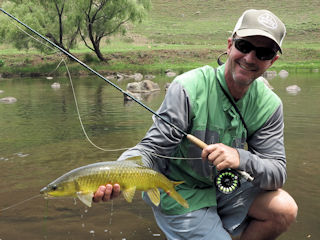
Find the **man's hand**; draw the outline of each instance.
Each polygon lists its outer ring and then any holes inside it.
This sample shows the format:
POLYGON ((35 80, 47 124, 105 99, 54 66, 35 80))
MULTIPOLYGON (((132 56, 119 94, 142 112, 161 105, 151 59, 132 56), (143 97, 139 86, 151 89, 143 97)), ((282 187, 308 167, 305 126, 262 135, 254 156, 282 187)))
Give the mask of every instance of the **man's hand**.
POLYGON ((115 183, 113 187, 111 184, 107 184, 106 186, 100 186, 96 192, 95 193, 93 197, 93 202, 108 201, 117 197, 120 195, 120 185, 115 183))
POLYGON ((221 143, 216 143, 218 144, 211 144, 204 148, 201 155, 202 159, 208 159, 208 161, 212 162, 218 171, 220 171, 227 168, 231 168, 236 169, 239 167, 240 163, 240 157, 238 151, 234 148, 228 146, 221 143))

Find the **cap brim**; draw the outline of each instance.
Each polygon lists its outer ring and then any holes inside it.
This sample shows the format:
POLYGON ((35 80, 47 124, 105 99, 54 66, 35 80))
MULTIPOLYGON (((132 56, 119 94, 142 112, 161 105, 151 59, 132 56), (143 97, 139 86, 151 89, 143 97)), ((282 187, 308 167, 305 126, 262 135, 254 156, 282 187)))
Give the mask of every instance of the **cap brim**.
POLYGON ((272 35, 267 32, 263 31, 259 29, 241 29, 236 31, 237 36, 241 37, 258 36, 263 36, 268 38, 274 41, 277 45, 281 54, 282 54, 282 50, 280 45, 279 44, 272 35))

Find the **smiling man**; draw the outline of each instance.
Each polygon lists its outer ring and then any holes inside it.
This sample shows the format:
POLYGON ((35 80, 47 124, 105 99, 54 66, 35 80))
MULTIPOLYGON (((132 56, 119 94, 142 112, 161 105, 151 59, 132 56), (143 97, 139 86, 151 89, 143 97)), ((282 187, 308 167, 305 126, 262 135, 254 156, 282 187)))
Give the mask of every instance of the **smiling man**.
MULTIPOLYGON (((232 36, 228 39, 227 52, 228 57, 227 62, 216 69, 206 66, 192 70, 177 77, 172 83, 158 112, 161 116, 170 121, 184 131, 192 134, 208 144, 202 151, 188 141, 182 134, 154 116, 154 123, 143 139, 136 146, 122 154, 119 160, 136 155, 142 155, 144 164, 163 173, 172 180, 185 182, 175 188, 188 202, 190 207, 187 209, 180 206, 165 193, 161 191, 161 204, 157 207, 151 204, 157 223, 168 239, 209 240, 228 240, 234 235, 243 240, 276 239, 281 233, 285 232, 296 217, 298 208, 293 198, 282 188, 286 178, 286 161, 283 134, 284 125, 283 120, 282 102, 276 94, 266 87, 260 76, 277 60, 286 31, 284 24, 272 12, 265 10, 246 10, 235 25, 232 36), (240 188, 229 194, 220 193, 214 184, 214 177, 217 172, 228 168, 246 171, 255 179, 250 183, 242 179, 240 188), (193 160, 201 156, 203 160, 193 160)), ((119 195, 121 186, 109 184, 98 188, 93 201, 108 200, 119 195)), ((149 203, 148 196, 144 195, 145 201, 149 203)))

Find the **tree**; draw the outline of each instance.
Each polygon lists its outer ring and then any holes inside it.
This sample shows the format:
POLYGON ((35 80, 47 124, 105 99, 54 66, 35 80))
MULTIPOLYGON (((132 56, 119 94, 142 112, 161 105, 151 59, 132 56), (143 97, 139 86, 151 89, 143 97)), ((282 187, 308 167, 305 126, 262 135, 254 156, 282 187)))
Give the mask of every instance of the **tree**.
MULTIPOLYGON (((67 51, 76 46, 77 41, 81 39, 90 50, 94 51, 98 58, 102 61, 108 61, 103 56, 100 48, 102 40, 114 34, 126 32, 125 24, 129 22, 141 22, 145 16, 150 7, 150 0, 7 0, 2 7, 35 30, 48 38, 60 47, 67 51)), ((1 13, 0 18, 0 41, 12 43, 14 47, 20 49, 34 47, 43 51, 49 48, 35 41, 12 24, 8 24, 8 17, 1 13)))
POLYGON ((104 58, 100 48, 102 39, 106 38, 116 33, 120 32, 124 34, 126 30, 125 24, 129 22, 141 22, 145 16, 150 7, 150 0, 79 0, 79 11, 81 16, 84 16, 83 23, 79 25, 81 38, 87 47, 93 51, 101 61, 108 61, 108 59, 104 58), (90 45, 88 42, 89 39, 90 45))
MULTIPOLYGON (((12 0, 8 1, 5 1, 3 8, 14 15, 19 19, 49 39, 60 47, 67 51, 76 45, 77 39, 79 32, 79 23, 81 21, 78 15, 72 12, 76 1, 60 0, 52 0, 48 1, 44 0, 12 0)), ((18 49, 29 49, 30 47, 34 47, 43 51, 48 51, 49 48, 33 39, 22 31, 12 24, 8 24, 9 20, 8 17, 2 14, 0 21, 0 35, 3 42, 8 42, 18 49)), ((21 28, 25 31, 27 29, 21 28)))

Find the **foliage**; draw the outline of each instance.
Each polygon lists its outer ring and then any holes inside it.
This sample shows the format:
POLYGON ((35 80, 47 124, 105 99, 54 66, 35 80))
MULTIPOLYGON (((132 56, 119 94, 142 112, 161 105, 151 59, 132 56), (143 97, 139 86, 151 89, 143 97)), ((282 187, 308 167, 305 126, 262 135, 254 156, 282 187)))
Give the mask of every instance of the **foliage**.
MULTIPOLYGON (((58 46, 68 51, 75 46, 80 37, 88 48, 96 53, 97 57, 102 61, 106 60, 100 50, 100 44, 102 40, 119 32, 123 34, 126 32, 126 27, 129 22, 141 22, 150 7, 150 0, 53 0, 47 1, 45 0, 9 0, 4 2, 4 9, 14 15, 29 26, 48 38, 58 46)), ((21 49, 34 47, 43 51, 48 49, 45 45, 40 43, 26 34, 18 28, 16 24, 8 24, 10 21, 6 15, 0 15, 0 35, 2 43, 12 43, 14 47, 21 49)))
POLYGON ((87 47, 96 53, 97 57, 102 61, 106 61, 109 60, 102 56, 100 46, 101 40, 117 33, 125 34, 127 25, 130 22, 141 22, 150 6, 150 0, 89 0, 78 0, 78 6, 79 15, 82 16, 82 23, 80 29, 81 38, 87 47), (89 38, 90 44, 88 42, 89 38))
MULTIPOLYGON (((33 29, 50 39, 53 42, 62 48, 68 50, 76 44, 76 37, 78 33, 78 24, 79 20, 77 15, 71 13, 75 3, 73 1, 61 0, 54 0, 50 1, 40 0, 12 0, 4 2, 3 8, 25 23, 33 29)), ((48 51, 47 43, 37 40, 39 38, 32 38, 28 35, 34 36, 34 34, 22 27, 12 20, 3 14, 1 14, 0 25, 0 34, 2 43, 7 42, 11 43, 15 47, 19 49, 28 49, 33 47, 43 51, 48 51), (26 31, 29 35, 25 34, 26 31)))

